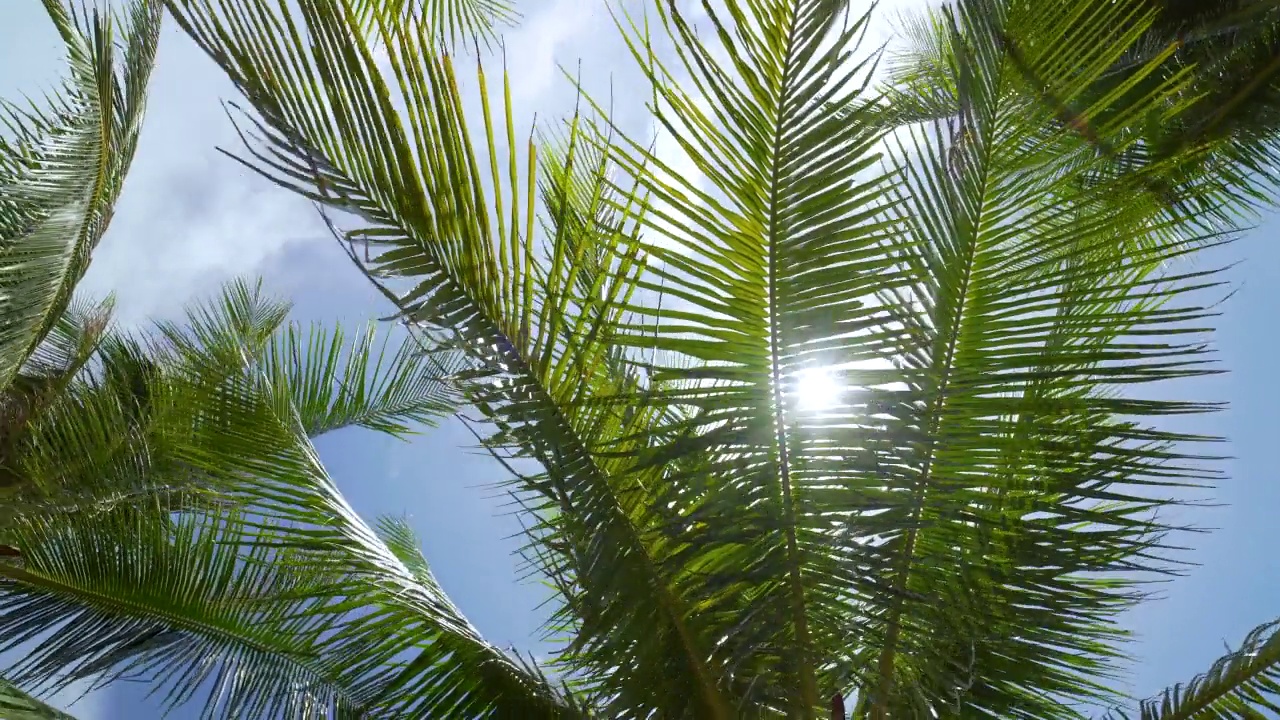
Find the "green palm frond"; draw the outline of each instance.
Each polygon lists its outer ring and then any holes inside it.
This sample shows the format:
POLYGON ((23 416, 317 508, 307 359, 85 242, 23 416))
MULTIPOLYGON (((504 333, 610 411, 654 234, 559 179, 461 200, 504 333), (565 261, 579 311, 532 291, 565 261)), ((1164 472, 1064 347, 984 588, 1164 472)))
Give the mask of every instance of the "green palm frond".
POLYGON ((134 337, 111 335, 102 341, 93 364, 34 415, 6 451, 6 469, 17 479, 13 494, 0 512, 0 533, 18 517, 28 514, 55 516, 62 512, 106 510, 119 504, 156 503, 183 505, 204 494, 211 500, 216 492, 244 479, 238 462, 260 456, 260 446, 253 441, 252 428, 264 422, 263 410, 245 414, 240 406, 226 404, 221 397, 228 382, 212 372, 202 378, 199 371, 175 362, 173 357, 134 337), (227 435, 231 427, 244 435, 227 435))
POLYGON ((6 649, 34 640, 36 647, 9 672, 17 684, 56 691, 77 682, 104 682, 124 675, 154 680, 167 709, 208 691, 206 717, 263 717, 282 712, 294 717, 323 717, 328 708, 348 711, 357 690, 336 684, 336 672, 314 636, 324 630, 323 622, 306 617, 308 607, 324 604, 317 576, 294 577, 273 567, 284 560, 258 548, 241 553, 237 546, 268 535, 248 532, 240 520, 187 515, 171 522, 162 513, 123 507, 100 513, 25 520, 11 540, 22 550, 21 562, 0 565, 0 617, 6 649), (255 672, 245 675, 243 665, 252 661, 255 672))
POLYGON ((1183 684, 1172 686, 1156 697, 1142 702, 1136 715, 1120 709, 1114 711, 1106 717, 1124 720, 1134 717, 1144 720, 1206 720, 1210 718, 1265 718, 1280 713, 1280 631, 1280 623, 1272 621, 1254 628, 1237 649, 1219 658, 1208 671, 1183 684))
POLYGON ((421 352, 416 342, 405 336, 393 353, 388 353, 389 336, 379 343, 375 328, 370 326, 348 343, 341 327, 330 331, 317 325, 304 329, 292 324, 274 336, 258 364, 272 379, 273 386, 287 391, 304 427, 312 437, 344 427, 358 426, 402 437, 415 429, 410 424, 429 425, 454 411, 461 401, 447 379, 457 368, 443 366, 421 352))
POLYGON ((59 0, 45 0, 45 5, 66 46, 70 72, 61 94, 54 97, 49 108, 25 110, 9 103, 0 108, 8 137, 0 139, 0 288, 0 388, 6 387, 58 320, 107 225, 136 147, 144 106, 145 86, 152 66, 160 28, 161 4, 144 0, 129 3, 118 16, 87 9, 74 13, 59 0))
MULTIPOLYGON (((1178 258, 1230 224, 1231 213, 1168 212, 1169 196, 1149 180, 1203 152, 1195 147, 1131 172, 1115 172, 1115 159, 1144 148, 1134 119, 1173 118, 1187 108, 1188 71, 1165 73, 1164 54, 1100 97, 1097 83, 1145 34, 1142 0, 964 0, 940 16, 936 89, 953 108, 885 138, 884 105, 866 89, 873 61, 853 59, 865 21, 839 0, 704 3, 701 21, 660 0, 657 28, 675 50, 669 63, 653 54, 651 31, 622 18, 624 37, 653 88, 655 117, 698 172, 678 175, 644 142, 576 115, 537 171, 535 142, 522 160, 507 101, 495 104, 480 72, 483 125, 468 127, 454 70, 426 19, 376 20, 377 54, 350 0, 316 0, 293 7, 264 0, 170 0, 176 20, 234 80, 250 104, 242 118, 248 167, 317 203, 351 258, 396 307, 428 360, 440 352, 461 360, 444 374, 482 421, 469 424, 507 468, 529 537, 525 556, 561 595, 548 630, 566 640, 558 665, 602 717, 817 717, 833 694, 855 695, 858 717, 1078 718, 1083 703, 1109 703, 1124 632, 1116 618, 1139 599, 1146 577, 1168 571, 1170 488, 1200 488, 1218 473, 1188 445, 1213 439, 1165 430, 1165 416, 1212 411, 1215 405, 1163 399, 1156 383, 1213 372, 1199 295, 1216 283, 1213 273, 1184 269, 1178 258)), ((462 666, 426 652, 395 680, 365 664, 389 714, 477 716, 504 707, 505 696, 537 698, 539 712, 565 712, 575 701, 491 651, 443 599, 399 527, 379 546, 337 496, 270 481, 252 495, 262 517, 314 529, 297 548, 350 548, 342 596, 413 586, 334 641, 338 655, 357 645, 385 660, 421 633, 462 666), (420 630, 403 614, 410 605, 438 613, 420 630)), ((1211 211, 1232 199, 1213 180, 1177 186, 1177 202, 1211 211)))
POLYGON ((246 359, 262 352, 289 308, 239 285, 229 288, 218 303, 191 309, 188 326, 162 323, 151 333, 126 333, 111 327, 100 308, 79 319, 67 313, 27 365, 34 375, 19 375, 17 379, 28 384, 56 365, 56 381, 40 381, 44 391, 18 424, 11 425, 3 456, 11 496, 0 515, 0 529, 9 524, 14 516, 109 508, 120 503, 159 502, 183 504, 241 479, 238 473, 223 473, 220 464, 229 455, 254 455, 253 442, 227 445, 220 424, 249 427, 262 421, 262 416, 221 414, 238 408, 216 402, 222 385, 242 378, 249 370, 246 359))
POLYGON ((420 555, 411 556, 403 528, 392 526, 390 547, 354 514, 320 466, 296 415, 280 415, 272 394, 260 387, 270 379, 262 373, 244 382, 219 385, 217 398, 200 398, 206 407, 222 407, 218 417, 255 417, 253 424, 212 423, 222 443, 202 446, 251 450, 213 459, 221 471, 247 480, 227 492, 237 512, 212 512, 144 503, 124 504, 88 512, 24 515, 4 536, 18 554, 0 563, 0 636, 5 650, 30 641, 36 645, 9 674, 21 686, 56 690, 77 682, 105 683, 123 676, 144 677, 156 683, 164 707, 172 708, 194 699, 204 702, 207 716, 376 717, 576 717, 575 706, 544 676, 479 639, 432 580, 420 555))
POLYGON ((0 679, 0 715, 9 720, 74 720, 74 717, 42 702, 24 692, 9 682, 0 679))
POLYGON ((654 284, 684 305, 661 310, 638 303, 634 313, 647 320, 626 326, 619 339, 639 355, 650 346, 675 356, 647 367, 656 382, 671 385, 664 402, 691 412, 667 414, 658 424, 667 439, 653 454, 678 468, 666 481, 696 487, 674 511, 680 542, 705 586, 700 604, 719 624, 720 648, 750 706, 811 718, 837 688, 826 684, 825 669, 843 655, 853 629, 842 625, 857 584, 856 555, 837 541, 850 510, 873 500, 874 487, 838 467, 838 460, 860 457, 853 445, 866 409, 837 397, 822 411, 808 411, 798 393, 814 372, 836 382, 889 383, 887 335, 875 330, 874 292, 906 282, 895 262, 895 238, 881 205, 892 179, 876 169, 879 134, 863 96, 872 60, 851 60, 867 18, 846 16, 845 2, 730 4, 725 12, 708 10, 715 33, 703 36, 673 4, 660 3, 661 19, 689 83, 675 83, 676 73, 645 52, 646 38, 636 29, 629 38, 635 56, 657 89, 657 120, 688 155, 700 177, 680 177, 636 141, 619 142, 612 158, 652 196, 652 208, 643 219, 654 284), (830 112, 831 106, 854 108, 846 118, 830 112))
POLYGON ((389 58, 381 70, 343 1, 329 0, 301 7, 300 20, 314 39, 309 44, 294 36, 273 36, 268 53, 228 44, 234 36, 258 35, 281 20, 264 2, 240 2, 226 15, 205 2, 174 2, 174 16, 228 72, 255 104, 253 166, 278 182, 337 210, 357 214, 363 223, 343 234, 345 243, 367 243, 381 252, 368 271, 377 278, 411 278, 417 286, 403 297, 387 291, 426 343, 438 344, 469 357, 477 371, 463 381, 468 398, 498 427, 488 444, 542 460, 547 474, 519 481, 570 544, 575 596, 593 599, 576 644, 597 667, 609 667, 620 690, 611 700, 657 709, 669 716, 730 717, 717 672, 706 665, 712 640, 696 627, 697 617, 662 564, 674 549, 654 545, 647 529, 659 520, 632 490, 660 469, 616 457, 618 403, 605 407, 590 397, 598 383, 611 383, 606 363, 609 328, 618 323, 618 308, 632 290, 638 259, 614 238, 610 272, 601 274, 589 298, 576 297, 578 251, 560 234, 546 246, 533 234, 537 170, 521 171, 511 120, 486 114, 485 133, 491 142, 489 163, 480 161, 471 144, 450 62, 434 57, 427 25, 411 23, 385 27, 382 37, 389 58), (351 85, 333 86, 328 108, 306 103, 303 88, 321 86, 320 77, 349 77, 351 85), (610 312, 577 315, 583 303, 604 302, 610 312), (656 677, 643 669, 656 663, 679 669, 656 677), (509 163, 494 149, 504 134, 509 163), (402 101, 408 110, 399 117, 394 108, 402 101), (346 123, 358 115, 370 122, 346 123))
POLYGON ((292 305, 287 301, 264 294, 261 280, 252 285, 241 279, 225 284, 216 297, 187 306, 183 321, 163 321, 156 324, 155 336, 178 356, 211 368, 224 367, 219 376, 242 375, 256 360, 267 352, 273 338, 285 323, 292 305))
POLYGON ((91 305, 73 302, 62 314, 49 333, 24 364, 9 386, 0 392, 0 493, 9 499, 20 489, 21 479, 15 468, 15 456, 32 426, 47 408, 58 401, 87 364, 99 353, 101 343, 107 334, 110 315, 110 303, 91 305))
POLYGON ((28 359, 19 373, 19 377, 50 379, 60 379, 65 382, 73 378, 90 362, 97 351, 100 343, 110 329, 114 303, 112 297, 101 301, 79 301, 73 298, 42 342, 28 359))
POLYGON ((264 372, 271 378, 271 386, 283 392, 280 400, 298 413, 311 437, 353 425, 401 436, 413 430, 410 424, 429 424, 453 411, 458 401, 444 379, 454 370, 447 357, 425 357, 407 336, 389 353, 390 333, 379 342, 375 327, 369 326, 349 343, 343 328, 329 329, 316 325, 306 328, 286 322, 291 304, 265 294, 259 281, 255 286, 238 279, 227 284, 216 299, 191 306, 183 321, 160 323, 157 334, 172 351, 198 366, 220 374, 264 372))
MULTIPOLYGON (((913 241, 903 259, 915 278, 909 291, 882 299, 884 307, 905 331, 894 353, 906 387, 897 408, 886 411, 912 440, 889 453, 907 495, 868 521, 864 531, 887 540, 868 544, 869 563, 892 590, 865 597, 867 645, 878 648, 877 659, 860 673, 873 718, 972 708, 992 717, 1076 717, 1072 703, 1113 696, 1106 686, 1122 632, 1115 615, 1140 597, 1134 582, 1139 573, 1163 571, 1163 527, 1156 518, 1164 485, 1201 484, 1215 475, 1179 445, 1193 439, 1160 429, 1162 414, 1210 411, 1213 406, 1147 400, 1145 383, 1206 372, 1196 324, 1209 313, 1184 296, 1210 277, 1166 270, 1194 236, 1194 226, 1151 226, 1153 200, 1116 207, 1107 196, 1125 186, 1074 182, 1107 161, 1070 131, 1045 134, 1045 117, 1017 91, 1028 65, 1072 103, 1110 64, 1111 41, 1091 55, 1068 52, 1073 36, 1014 55, 1005 29, 1062 22, 1055 13, 1074 14, 1082 37, 1120 36, 1118 18, 1134 9, 1124 3, 1052 3, 1029 6, 984 1, 961 3, 946 19, 954 52, 948 68, 959 106, 958 118, 902 134, 893 154, 906 179, 894 210, 913 241)), ((1161 107, 1179 86, 1159 84, 1143 103, 1161 107)))
MULTIPOLYGON (((1266 205, 1276 181, 1276 91, 1280 62, 1274 61, 1280 18, 1272 4, 1264 2, 1219 3, 1197 20, 1188 8, 1178 11, 1176 2, 1153 1, 1128 5, 1124 13, 1112 13, 1115 34, 1125 36, 1105 53, 1111 65, 1091 80, 1092 86, 1084 92, 1057 87, 1036 68, 1020 67, 1024 83, 1006 89, 1053 112, 1045 122, 1055 130, 1067 127, 1113 161, 1095 168, 1094 174, 1129 176, 1145 192, 1162 197, 1157 213, 1216 220, 1219 227, 1232 227, 1238 216, 1266 205), (1165 93, 1166 104, 1152 106, 1146 99, 1154 92, 1165 93), (1158 88, 1176 77, 1180 88, 1171 93, 1158 88)), ((957 111, 955 88, 946 69, 955 59, 941 10, 934 9, 911 17, 902 26, 909 45, 890 65, 888 97, 881 114, 887 123, 898 124, 952 117, 957 111)), ((1004 29, 1006 41, 1020 52, 1058 40, 1065 31, 1083 45, 1095 37, 1086 12, 1077 17, 1054 12, 1036 18, 1036 2, 1016 14, 1022 18, 1004 29)))
POLYGON ((6 420, 0 456, 6 503, 0 514, 0 529, 21 513, 45 513, 149 502, 184 504, 215 501, 219 493, 242 478, 220 466, 228 453, 252 458, 257 451, 250 435, 228 444, 224 427, 250 428, 264 420, 263 410, 237 415, 241 408, 218 399, 225 386, 236 387, 260 372, 271 379, 259 389, 280 413, 297 416, 311 437, 352 425, 400 435, 452 412, 459 401, 446 380, 452 368, 417 352, 413 340, 404 340, 393 355, 371 329, 349 344, 341 331, 314 327, 306 332, 285 323, 290 305, 264 294, 260 288, 238 280, 227 285, 217 298, 190 306, 183 322, 162 322, 149 332, 123 333, 109 326, 103 306, 72 306, 16 380, 3 406, 6 420))
POLYGON ((445 48, 483 44, 488 45, 496 40, 502 28, 515 25, 519 19, 515 0, 352 0, 351 7, 362 27, 376 33, 379 22, 396 23, 403 19, 417 20, 425 24, 432 36, 445 48))

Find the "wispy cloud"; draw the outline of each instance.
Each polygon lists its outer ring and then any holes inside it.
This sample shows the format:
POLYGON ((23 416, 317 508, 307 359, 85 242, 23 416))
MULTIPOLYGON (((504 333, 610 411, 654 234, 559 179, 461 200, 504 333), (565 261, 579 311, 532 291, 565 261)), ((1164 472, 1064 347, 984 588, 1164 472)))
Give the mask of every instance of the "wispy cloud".
POLYGON ((288 245, 323 238, 322 227, 307 203, 261 180, 218 151, 219 146, 237 152, 241 145, 221 102, 238 98, 233 86, 210 60, 171 23, 164 33, 149 96, 148 113, 135 160, 112 224, 97 252, 81 289, 92 293, 116 292, 120 313, 127 319, 159 314, 168 315, 194 296, 204 294, 229 277, 252 273, 288 245))
POLYGON ((61 692, 57 693, 46 699, 48 703, 74 716, 79 720, 110 720, 110 690, 104 689, 89 692, 88 683, 76 683, 61 692))

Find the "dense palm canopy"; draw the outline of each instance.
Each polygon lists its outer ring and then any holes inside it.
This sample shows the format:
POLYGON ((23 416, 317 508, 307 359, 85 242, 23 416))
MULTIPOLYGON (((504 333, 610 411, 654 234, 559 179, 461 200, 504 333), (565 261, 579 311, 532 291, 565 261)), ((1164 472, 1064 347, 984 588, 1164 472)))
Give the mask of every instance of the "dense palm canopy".
MULTIPOLYGON (((1107 71, 1090 80, 1091 88, 1070 98, 1058 94, 1050 83, 1020 62, 1018 70, 1029 77, 1025 91, 1055 112, 1050 121, 1089 140, 1097 152, 1112 159, 1107 171, 1140 174, 1151 190, 1165 196, 1166 204, 1176 207, 1188 201, 1184 187, 1211 181, 1255 201, 1266 202, 1276 182, 1277 138, 1280 134, 1280 6, 1269 0, 1224 0, 1217 2, 1187 2, 1183 0, 1148 0, 1132 5, 1133 12, 1113 16, 1120 28, 1142 30, 1124 52, 1114 57, 1107 71), (1127 114, 1160 85, 1182 74, 1181 89, 1141 114, 1127 114), (1097 129, 1119 120, 1130 139, 1121 145, 1097 129), (1157 68, 1148 67, 1155 58, 1164 58, 1157 68)), ((903 25, 912 41, 895 66, 886 114, 890 122, 909 122, 955 115, 959 99, 955 84, 949 81, 946 66, 954 61, 944 14, 932 9, 909 18, 903 25)), ((1035 29, 1010 39, 1010 52, 1016 63, 1022 45, 1033 46, 1038 42, 1035 29)), ((1059 27, 1040 26, 1050 43, 1063 31, 1059 27)), ((1209 213, 1214 208, 1194 204, 1192 212, 1209 213)))
MULTIPOLYGON (((242 285, 146 345, 156 375, 206 409, 177 436, 203 438, 180 460, 204 479, 195 495, 21 514, 2 532, 17 557, 0 558, 0 639, 34 646, 0 691, 31 717, 59 717, 23 693, 127 676, 151 678, 165 707, 200 701, 209 717, 811 718, 852 716, 1078 718, 1100 708, 1147 718, 1261 717, 1277 700, 1280 642, 1268 623, 1197 679, 1138 705, 1113 689, 1124 655, 1120 614, 1144 598, 1142 581, 1176 570, 1177 529, 1161 521, 1180 489, 1204 487, 1217 477, 1208 438, 1167 430, 1168 416, 1209 412, 1217 406, 1168 399, 1168 381, 1217 371, 1207 344, 1216 277, 1182 258, 1233 233, 1257 195, 1242 191, 1237 177, 1170 172, 1225 146, 1174 147, 1157 158, 1138 124, 1194 113, 1195 69, 1173 50, 1145 53, 1160 16, 1139 0, 960 0, 922 25, 923 50, 891 72, 890 107, 928 110, 908 119, 887 110, 860 39, 867 18, 843 0, 766 0, 704 4, 712 24, 699 27, 674 2, 656 0, 643 17, 618 9, 619 29, 651 87, 654 118, 687 154, 698 175, 678 174, 584 94, 579 115, 529 141, 515 135, 507 77, 463 78, 444 48, 515 17, 508 5, 485 1, 379 5, 355 0, 167 0, 174 18, 240 87, 245 165, 316 202, 352 260, 395 307, 411 338, 381 385, 361 343, 342 363, 339 342, 277 330, 283 311, 242 285), (509 485, 527 529, 526 560, 558 593, 546 633, 564 642, 549 668, 487 644, 440 588, 406 525, 391 519, 368 525, 345 502, 309 444, 315 433, 351 423, 391 432, 456 411, 511 474, 509 485), (458 87, 473 81, 486 102, 469 118, 458 87), (1137 152, 1152 161, 1117 173, 1116 158, 1137 152), (1100 93, 1126 61, 1126 80, 1100 93)), ((81 375, 90 396, 107 358, 81 375)))

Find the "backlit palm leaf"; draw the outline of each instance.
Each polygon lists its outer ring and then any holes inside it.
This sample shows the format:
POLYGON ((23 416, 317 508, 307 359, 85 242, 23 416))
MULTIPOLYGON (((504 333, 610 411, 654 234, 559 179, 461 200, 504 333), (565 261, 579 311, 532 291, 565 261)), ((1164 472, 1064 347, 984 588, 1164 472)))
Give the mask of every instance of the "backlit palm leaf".
POLYGON ((344 237, 383 250, 369 271, 378 277, 412 278, 417 287, 396 301, 417 331, 470 357, 480 373, 465 382, 470 401, 480 406, 499 431, 489 442, 543 461, 548 474, 523 480, 521 490, 537 498, 570 546, 572 580, 591 601, 578 643, 597 666, 614 672, 617 704, 658 709, 666 716, 730 717, 718 671, 706 665, 711 643, 662 563, 675 548, 654 547, 647 530, 658 519, 635 489, 659 468, 641 467, 614 447, 617 413, 591 401, 598 382, 616 392, 606 363, 609 327, 617 322, 617 306, 631 292, 637 259, 623 250, 612 254, 613 272, 601 275, 589 298, 575 297, 578 267, 573 243, 560 235, 543 256, 530 213, 537 174, 520 170, 513 127, 486 114, 485 133, 492 142, 504 136, 510 164, 494 151, 489 164, 476 161, 449 62, 435 58, 428 25, 411 23, 386 27, 382 37, 389 59, 380 67, 354 27, 346 2, 328 0, 303 6, 299 15, 310 40, 294 35, 276 36, 261 54, 231 42, 218 28, 257 35, 277 22, 277 11, 262 2, 240 2, 226 15, 204 2, 177 2, 172 6, 179 21, 231 75, 255 105, 262 122, 256 125, 255 166, 282 184, 363 220, 344 237), (329 89, 325 108, 308 102, 306 93, 324 86, 320 78, 347 78, 329 89), (609 313, 577 315, 576 308, 597 299, 610 305, 609 313), (679 669, 656 677, 644 669, 655 664, 679 669), (559 341, 572 332, 574 345, 559 341), (368 122, 347 123, 358 115, 368 122))
POLYGON ((395 22, 401 19, 414 18, 424 23, 443 46, 450 47, 483 43, 487 45, 497 39, 501 28, 515 24, 519 17, 514 0, 352 0, 352 7, 362 27, 377 32, 379 17, 384 21, 395 22))
POLYGON ((0 388, 7 387, 18 370, 58 320, 107 225, 135 150, 142 119, 146 83, 153 63, 161 17, 161 4, 144 0, 128 3, 119 16, 83 7, 73 13, 61 0, 45 0, 45 5, 66 46, 70 72, 63 91, 48 108, 27 110, 9 104, 2 109, 9 136, 0 140, 0 388))

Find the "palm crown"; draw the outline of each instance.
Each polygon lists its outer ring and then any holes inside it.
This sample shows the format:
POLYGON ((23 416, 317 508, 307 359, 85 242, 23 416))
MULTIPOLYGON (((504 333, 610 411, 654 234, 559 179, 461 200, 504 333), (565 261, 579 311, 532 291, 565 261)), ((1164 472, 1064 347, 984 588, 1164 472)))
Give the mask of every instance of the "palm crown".
MULTIPOLYGON (((75 630, 44 641, 10 679, 23 688, 142 673, 158 681, 170 706, 203 694, 211 717, 844 717, 915 717, 1074 717, 1124 701, 1110 684, 1122 655, 1118 614, 1140 600, 1145 577, 1173 570, 1167 495, 1217 475, 1194 437, 1162 428, 1165 415, 1211 411, 1215 406, 1164 399, 1161 382, 1211 372, 1203 295, 1217 280, 1179 259, 1236 228, 1248 198, 1215 177, 1186 178, 1173 199, 1151 177, 1205 149, 1181 151, 1135 172, 1115 172, 1114 154, 1143 147, 1134 118, 1179 117, 1193 75, 1163 52, 1143 59, 1124 85, 1101 95, 1097 83, 1149 35, 1154 17, 1141 2, 964 0, 937 16, 932 76, 951 99, 936 119, 894 128, 871 81, 872 61, 856 53, 865 20, 839 0, 706 3, 702 29, 672 2, 656 1, 651 17, 618 12, 619 28, 649 84, 655 118, 687 154, 700 176, 679 175, 584 94, 581 112, 536 142, 515 137, 506 78, 496 101, 481 71, 482 115, 466 118, 454 64, 440 46, 491 31, 511 10, 498 2, 372 3, 349 0, 170 0, 175 19, 235 81, 249 103, 240 113, 247 166, 318 203, 351 258, 396 308, 415 345, 403 361, 439 395, 410 420, 457 411, 505 467, 528 534, 524 556, 558 593, 547 633, 565 641, 549 668, 489 645, 441 590, 403 522, 365 523, 344 501, 309 445, 317 399, 334 384, 297 369, 324 352, 244 352, 214 333, 175 348, 216 419, 196 424, 237 452, 208 456, 201 466, 225 478, 205 500, 158 508, 133 502, 61 517, 27 512, 6 536, 22 557, 0 563, 0 635, 26 640, 68 622, 75 630), (1063 125, 1059 101, 1091 119, 1087 133, 1063 125), (805 386, 818 384, 831 396, 810 403, 805 386), (239 352, 238 371, 212 374, 239 352)), ((1250 716, 1272 707, 1280 645, 1266 624, 1204 675, 1136 709, 1151 718, 1250 716)))

